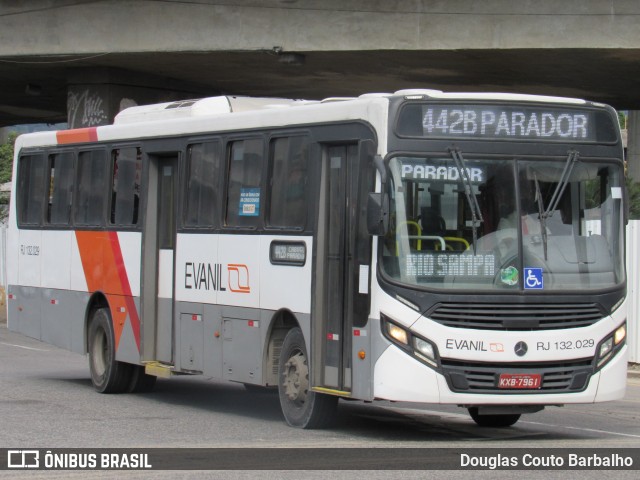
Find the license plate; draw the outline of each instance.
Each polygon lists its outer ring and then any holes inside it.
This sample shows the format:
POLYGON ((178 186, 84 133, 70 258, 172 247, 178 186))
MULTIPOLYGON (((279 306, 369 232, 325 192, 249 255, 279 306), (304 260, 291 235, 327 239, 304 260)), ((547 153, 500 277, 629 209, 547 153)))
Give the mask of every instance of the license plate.
POLYGON ((542 382, 542 378, 541 374, 501 374, 499 378, 499 389, 536 389, 540 388, 542 382))

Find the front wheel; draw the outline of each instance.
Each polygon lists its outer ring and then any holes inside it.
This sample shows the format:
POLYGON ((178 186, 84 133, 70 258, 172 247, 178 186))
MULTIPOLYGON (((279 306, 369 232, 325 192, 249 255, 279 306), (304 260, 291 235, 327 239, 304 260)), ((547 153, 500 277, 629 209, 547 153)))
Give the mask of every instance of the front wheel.
POLYGON ((519 414, 491 415, 482 415, 478 413, 479 411, 477 407, 469 407, 468 411, 471 417, 478 426, 484 427, 503 428, 512 426, 520 419, 521 415, 519 414))
POLYGON ((308 360, 303 334, 299 327, 295 327, 288 332, 283 343, 279 363, 279 379, 278 388, 281 407, 286 421, 290 426, 308 429, 327 427, 333 420, 336 412, 338 397, 318 393, 310 390, 308 360))
POLYGON ((120 393, 126 391, 131 380, 131 365, 115 360, 115 338, 110 314, 108 308, 101 308, 94 311, 89 324, 88 339, 89 360, 92 384, 99 393, 120 393))

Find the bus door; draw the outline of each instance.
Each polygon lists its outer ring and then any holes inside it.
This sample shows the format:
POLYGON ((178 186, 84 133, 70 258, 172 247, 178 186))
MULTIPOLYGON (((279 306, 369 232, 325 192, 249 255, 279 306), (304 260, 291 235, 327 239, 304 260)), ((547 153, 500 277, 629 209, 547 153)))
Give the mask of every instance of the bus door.
POLYGON ((352 350, 353 327, 364 326, 367 322, 369 310, 369 267, 371 255, 371 239, 366 228, 366 198, 371 186, 369 166, 365 166, 365 156, 358 144, 327 146, 322 167, 320 202, 319 206, 315 288, 312 324, 313 348, 313 385, 345 392, 351 392, 352 350))
POLYGON ((166 364, 174 364, 174 272, 176 232, 177 193, 178 181, 177 175, 178 163, 178 155, 149 156, 149 177, 148 202, 144 230, 143 272, 144 277, 143 288, 143 360, 160 362, 166 364))

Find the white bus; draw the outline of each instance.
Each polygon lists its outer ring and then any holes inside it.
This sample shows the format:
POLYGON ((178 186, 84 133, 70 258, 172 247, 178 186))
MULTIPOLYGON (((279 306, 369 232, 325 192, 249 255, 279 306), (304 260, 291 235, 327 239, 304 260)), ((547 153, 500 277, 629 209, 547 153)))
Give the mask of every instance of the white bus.
POLYGON ((339 398, 461 405, 480 426, 511 426, 523 415, 554 405, 610 401, 624 396, 626 380, 624 229, 626 221, 623 152, 616 112, 608 106, 575 99, 506 94, 450 94, 432 90, 405 90, 394 93, 318 101, 222 97, 130 108, 121 112, 110 126, 22 135, 16 143, 8 245, 8 328, 88 356, 93 386, 103 393, 149 391, 159 375, 198 374, 254 386, 277 386, 286 423, 309 429, 330 423, 339 398))

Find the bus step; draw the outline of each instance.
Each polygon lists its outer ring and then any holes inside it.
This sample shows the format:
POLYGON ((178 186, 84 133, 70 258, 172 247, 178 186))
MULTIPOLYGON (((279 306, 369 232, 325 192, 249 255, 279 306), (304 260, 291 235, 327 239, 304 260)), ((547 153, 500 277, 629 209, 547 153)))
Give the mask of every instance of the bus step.
POLYGON ((176 368, 172 365, 169 365, 158 362, 149 362, 145 364, 145 373, 151 375, 158 377, 165 378, 169 378, 174 374, 173 369, 176 368))
POLYGON ((312 387, 311 390, 316 392, 321 393, 337 396, 346 397, 350 397, 352 393, 348 391, 344 391, 333 389, 322 387, 312 387))

